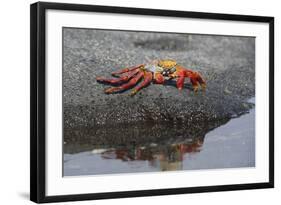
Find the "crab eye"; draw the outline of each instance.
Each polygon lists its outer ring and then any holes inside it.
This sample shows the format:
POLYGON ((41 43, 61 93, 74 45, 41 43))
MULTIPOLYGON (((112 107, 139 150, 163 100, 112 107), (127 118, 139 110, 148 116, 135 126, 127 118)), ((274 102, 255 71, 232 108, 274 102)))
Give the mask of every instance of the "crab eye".
POLYGON ((162 75, 168 75, 169 74, 169 70, 165 69, 162 73, 162 75))

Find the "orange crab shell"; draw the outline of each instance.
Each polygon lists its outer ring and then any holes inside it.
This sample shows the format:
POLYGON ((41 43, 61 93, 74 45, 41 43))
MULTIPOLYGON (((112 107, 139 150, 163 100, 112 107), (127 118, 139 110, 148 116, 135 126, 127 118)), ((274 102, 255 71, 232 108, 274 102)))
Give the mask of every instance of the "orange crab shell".
POLYGON ((173 60, 159 60, 158 62, 158 66, 163 68, 166 69, 170 69, 176 66, 177 64, 177 62, 173 60))

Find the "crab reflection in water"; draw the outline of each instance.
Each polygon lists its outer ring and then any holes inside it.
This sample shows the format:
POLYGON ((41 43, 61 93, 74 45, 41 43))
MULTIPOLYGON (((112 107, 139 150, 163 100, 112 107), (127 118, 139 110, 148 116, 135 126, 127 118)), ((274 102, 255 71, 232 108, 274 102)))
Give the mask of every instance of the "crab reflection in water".
POLYGON ((124 161, 133 161, 138 160, 149 161, 149 165, 154 167, 158 167, 161 171, 176 170, 182 170, 182 163, 184 156, 188 153, 193 153, 200 152, 201 147, 203 144, 203 138, 199 138, 189 143, 185 143, 173 144, 169 146, 158 146, 152 143, 151 146, 145 147, 137 147, 130 149, 129 148, 109 149, 101 153, 102 158, 107 159, 118 159, 124 161))

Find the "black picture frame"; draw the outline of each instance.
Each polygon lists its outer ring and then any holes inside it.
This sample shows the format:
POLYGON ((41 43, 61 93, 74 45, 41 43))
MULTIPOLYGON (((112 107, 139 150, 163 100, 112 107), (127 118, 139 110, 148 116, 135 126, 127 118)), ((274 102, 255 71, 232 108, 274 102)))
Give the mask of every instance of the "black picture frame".
POLYGON ((262 16, 236 15, 212 13, 193 12, 181 11, 163 10, 136 8, 115 7, 77 4, 53 3, 39 2, 31 5, 30 10, 30 199, 35 202, 39 203, 84 200, 105 199, 114 198, 133 197, 190 193, 222 191, 269 188, 274 188, 274 18, 262 16), (261 183, 237 184, 233 184, 217 186, 210 186, 186 188, 176 188, 152 190, 130 191, 102 193, 77 194, 71 195, 46 196, 46 156, 45 152, 46 140, 46 129, 45 125, 46 109, 46 82, 45 78, 46 70, 45 66, 46 62, 45 56, 46 18, 46 9, 76 11, 126 14, 133 15, 141 15, 179 17, 184 18, 207 19, 236 21, 261 22, 269 24, 269 83, 270 81, 269 89, 269 145, 269 181, 261 183))

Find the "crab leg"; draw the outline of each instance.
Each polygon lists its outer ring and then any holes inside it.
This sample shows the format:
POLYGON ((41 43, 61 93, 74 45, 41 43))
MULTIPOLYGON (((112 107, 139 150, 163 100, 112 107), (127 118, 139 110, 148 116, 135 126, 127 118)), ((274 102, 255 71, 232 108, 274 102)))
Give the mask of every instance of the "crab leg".
POLYGON ((165 79, 164 78, 162 74, 160 73, 155 73, 154 76, 154 83, 157 84, 164 84, 165 79))
POLYGON ((126 90, 136 85, 141 78, 142 78, 144 74, 143 72, 140 72, 135 76, 128 82, 124 84, 117 87, 112 87, 105 90, 105 93, 109 94, 122 91, 126 90))
POLYGON ((131 92, 131 96, 135 95, 138 91, 147 86, 152 82, 153 76, 152 78, 153 74, 150 72, 144 72, 144 79, 139 85, 135 87, 133 91, 131 92))
POLYGON ((206 87, 206 83, 198 72, 194 72, 189 76, 194 89, 194 91, 198 91, 199 84, 201 86, 204 91, 206 87))
POLYGON ((129 72, 127 72, 129 73, 125 75, 125 74, 120 76, 119 78, 106 79, 106 78, 101 77, 97 77, 96 80, 100 82, 114 84, 118 84, 123 82, 127 82, 129 80, 140 71, 138 70, 134 70, 129 72))
POLYGON ((178 90, 182 90, 184 85, 184 81, 186 76, 186 72, 183 70, 178 72, 178 76, 179 76, 176 83, 178 90))
POLYGON ((144 67, 144 64, 142 64, 140 65, 131 67, 122 69, 111 73, 113 76, 119 76, 121 74, 131 71, 135 70, 139 68, 144 67))
POLYGON ((201 86, 204 91, 206 88, 206 83, 204 79, 203 79, 199 73, 196 74, 198 74, 197 79, 201 86))

